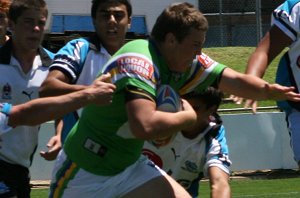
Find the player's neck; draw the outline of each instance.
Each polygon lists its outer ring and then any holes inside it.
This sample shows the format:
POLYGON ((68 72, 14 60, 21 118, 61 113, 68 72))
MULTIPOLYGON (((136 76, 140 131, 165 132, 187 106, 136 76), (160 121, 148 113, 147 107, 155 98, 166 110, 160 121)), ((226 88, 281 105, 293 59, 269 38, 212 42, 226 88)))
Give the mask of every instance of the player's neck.
POLYGON ((32 69, 33 62, 37 53, 37 49, 35 50, 31 50, 23 51, 19 48, 17 47, 13 47, 13 56, 17 59, 19 63, 22 68, 23 72, 26 73, 32 69))
POLYGON ((200 134, 208 127, 209 123, 205 123, 207 122, 203 123, 200 125, 198 125, 186 130, 184 130, 181 132, 184 137, 189 139, 193 139, 197 137, 200 134))

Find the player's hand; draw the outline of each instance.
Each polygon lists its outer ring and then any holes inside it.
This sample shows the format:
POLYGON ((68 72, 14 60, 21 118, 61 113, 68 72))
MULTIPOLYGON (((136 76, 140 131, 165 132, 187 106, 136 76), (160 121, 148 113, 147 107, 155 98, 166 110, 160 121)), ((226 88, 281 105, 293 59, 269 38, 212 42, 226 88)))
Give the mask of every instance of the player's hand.
POLYGON ((229 97, 235 104, 242 105, 244 103, 243 107, 246 108, 251 108, 252 113, 255 114, 257 110, 257 101, 250 99, 244 99, 244 98, 233 95, 229 95, 231 96, 229 97))
POLYGON ((266 84, 265 89, 266 93, 268 94, 268 98, 271 99, 278 101, 283 100, 288 100, 296 102, 300 102, 300 94, 295 92, 294 93, 295 87, 288 87, 277 84, 266 84))
POLYGON ((195 111, 188 101, 184 99, 180 99, 182 100, 182 110, 188 112, 190 117, 189 117, 192 124, 195 123, 197 119, 197 115, 195 111))
POLYGON ((92 97, 90 98, 95 104, 102 105, 106 105, 111 103, 112 101, 113 96, 115 89, 116 91, 116 87, 115 85, 111 83, 111 75, 108 73, 102 75, 94 81, 92 85, 87 88, 87 90, 88 94, 92 97))
POLYGON ((47 145, 48 149, 48 151, 40 151, 40 156, 44 158, 46 160, 50 161, 55 160, 58 154, 61 149, 62 145, 61 144, 61 140, 60 135, 56 135, 52 137, 49 141, 47 145))

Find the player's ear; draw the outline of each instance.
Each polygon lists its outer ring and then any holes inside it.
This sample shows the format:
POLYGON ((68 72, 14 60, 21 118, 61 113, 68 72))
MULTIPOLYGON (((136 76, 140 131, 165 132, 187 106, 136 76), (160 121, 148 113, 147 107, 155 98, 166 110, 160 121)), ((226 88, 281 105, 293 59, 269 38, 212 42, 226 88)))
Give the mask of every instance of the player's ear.
POLYGON ((165 39, 165 43, 169 45, 170 46, 172 46, 177 43, 177 40, 174 34, 170 32, 166 34, 165 39))
POLYGON ((209 115, 212 115, 217 112, 218 108, 218 106, 216 105, 212 105, 214 106, 209 107, 208 111, 209 109, 209 115))
POLYGON ((128 23, 127 28, 130 29, 131 28, 131 24, 132 18, 130 16, 128 19, 128 23))

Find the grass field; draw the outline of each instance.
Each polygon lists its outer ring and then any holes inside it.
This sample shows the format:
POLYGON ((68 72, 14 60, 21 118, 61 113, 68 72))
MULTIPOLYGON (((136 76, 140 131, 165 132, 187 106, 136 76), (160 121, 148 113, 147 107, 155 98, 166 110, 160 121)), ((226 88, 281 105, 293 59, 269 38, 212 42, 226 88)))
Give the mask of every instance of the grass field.
MULTIPOLYGON (((300 178, 290 178, 288 179, 271 179, 273 180, 265 179, 254 179, 256 180, 248 179, 233 179, 230 183, 232 191, 232 197, 235 198, 300 198, 300 178)), ((200 198, 209 198, 209 185, 207 181, 202 181, 200 185, 201 185, 199 195, 200 198)), ((31 194, 31 198, 46 198, 48 193, 48 189, 33 189, 31 194)))
MULTIPOLYGON (((249 180, 232 180, 230 183, 232 191, 232 197, 237 198, 265 198, 300 198, 300 178, 291 178, 289 179, 277 179, 267 180, 263 179, 249 180)), ((208 198, 209 196, 208 182, 201 182, 200 198, 208 198)))

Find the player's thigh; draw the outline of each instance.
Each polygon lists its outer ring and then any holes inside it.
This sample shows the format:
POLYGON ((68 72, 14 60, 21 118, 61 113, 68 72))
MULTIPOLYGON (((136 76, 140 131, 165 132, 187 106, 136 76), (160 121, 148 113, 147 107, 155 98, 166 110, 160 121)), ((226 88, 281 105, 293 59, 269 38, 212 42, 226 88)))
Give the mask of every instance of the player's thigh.
POLYGON ((210 181, 212 184, 222 184, 220 185, 228 184, 229 182, 229 174, 222 169, 216 166, 213 166, 208 168, 208 172, 210 181))
POLYGON ((159 198, 167 198, 165 197, 172 198, 187 198, 191 197, 185 189, 173 179, 168 175, 163 175, 165 176, 160 176, 150 180, 142 185, 126 194, 123 198, 141 198, 139 197, 148 198, 154 198, 152 197, 159 198))

